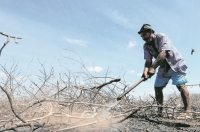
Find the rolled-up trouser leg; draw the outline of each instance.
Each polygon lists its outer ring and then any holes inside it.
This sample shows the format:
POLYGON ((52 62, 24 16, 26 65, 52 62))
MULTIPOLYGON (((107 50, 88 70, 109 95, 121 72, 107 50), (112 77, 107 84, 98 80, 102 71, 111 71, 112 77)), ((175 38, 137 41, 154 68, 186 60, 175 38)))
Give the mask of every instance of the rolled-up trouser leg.
MULTIPOLYGON (((163 88, 165 87, 156 87, 154 88, 155 90, 155 97, 158 105, 163 105, 163 88)), ((162 107, 158 107, 158 114, 161 115, 162 113, 163 108, 162 107)))
POLYGON ((190 112, 191 111, 190 96, 189 92, 186 86, 184 85, 186 84, 181 84, 183 85, 177 85, 177 87, 181 94, 182 99, 184 106, 185 113, 186 112, 190 112))

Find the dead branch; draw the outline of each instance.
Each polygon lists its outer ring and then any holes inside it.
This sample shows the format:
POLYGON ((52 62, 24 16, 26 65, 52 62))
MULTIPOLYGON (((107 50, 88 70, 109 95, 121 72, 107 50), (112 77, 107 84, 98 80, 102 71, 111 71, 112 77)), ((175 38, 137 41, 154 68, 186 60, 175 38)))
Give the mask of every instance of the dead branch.
POLYGON ((14 131, 18 128, 25 127, 29 126, 31 130, 32 127, 32 130, 35 130, 39 128, 44 126, 46 124, 40 124, 36 123, 38 124, 34 123, 36 124, 30 123, 24 123, 22 124, 15 125, 13 126, 8 128, 2 129, 0 129, 1 132, 6 131, 13 130, 14 131))
POLYGON ((161 121, 158 119, 154 120, 156 119, 150 119, 150 118, 146 116, 145 119, 146 120, 147 120, 154 123, 161 124, 162 124, 169 127, 188 127, 192 126, 186 123, 176 122, 172 122, 168 121, 170 122, 166 121, 161 121))
POLYGON ((113 80, 112 80, 103 84, 102 85, 91 88, 92 89, 100 89, 105 86, 114 82, 118 82, 122 79, 115 79, 113 80))
POLYGON ((12 99, 7 91, 1 86, 0 87, 2 90, 6 95, 9 101, 11 109, 14 115, 20 120, 24 123, 26 123, 26 121, 19 116, 15 111, 13 106, 13 102, 12 99))
POLYGON ((22 39, 22 38, 9 35, 2 32, 0 32, 0 34, 7 37, 7 40, 1 48, 0 51, 0 56, 1 54, 1 53, 4 47, 9 43, 10 39, 10 38, 14 38, 14 42, 17 44, 19 43, 15 40, 18 39, 22 39))

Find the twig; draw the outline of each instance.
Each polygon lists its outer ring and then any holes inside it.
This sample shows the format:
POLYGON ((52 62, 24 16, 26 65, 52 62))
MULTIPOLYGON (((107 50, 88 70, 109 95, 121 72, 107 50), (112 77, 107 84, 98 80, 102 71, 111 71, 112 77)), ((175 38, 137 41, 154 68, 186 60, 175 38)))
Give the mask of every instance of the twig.
POLYGON ((193 84, 189 85, 185 85, 188 86, 199 86, 200 88, 200 84, 193 84))
POLYGON ((1 53, 4 47, 9 43, 10 39, 10 38, 14 38, 14 42, 17 44, 19 43, 15 40, 17 39, 21 39, 23 38, 12 36, 11 36, 2 32, 0 32, 0 34, 7 37, 7 40, 4 44, 0 50, 0 56, 1 54, 1 53))

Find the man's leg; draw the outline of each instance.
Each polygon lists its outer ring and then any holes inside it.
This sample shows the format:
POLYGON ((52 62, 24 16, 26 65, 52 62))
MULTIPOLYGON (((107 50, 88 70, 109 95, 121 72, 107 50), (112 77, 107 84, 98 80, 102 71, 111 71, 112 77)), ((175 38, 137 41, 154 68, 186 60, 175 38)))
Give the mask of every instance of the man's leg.
POLYGON ((184 106, 185 113, 186 112, 190 112, 191 108, 190 101, 190 95, 188 90, 185 84, 186 83, 188 82, 187 78, 185 73, 175 72, 172 74, 172 84, 175 85, 176 85, 176 86, 180 92, 181 94, 182 99, 184 106))
MULTIPOLYGON (((156 78, 154 86, 155 93, 155 97, 157 102, 157 104, 162 106, 163 104, 163 97, 164 99, 163 93, 163 89, 167 84, 170 79, 171 78, 168 78, 160 76, 157 75, 156 78)), ((163 108, 162 107, 158 107, 158 116, 162 116, 162 112, 163 108)))
MULTIPOLYGON (((163 88, 165 87, 156 87, 154 88, 155 90, 155 96, 157 103, 157 104, 162 106, 163 104, 163 88)), ((161 116, 162 114, 162 113, 163 108, 162 107, 158 107, 158 115, 161 116)))
POLYGON ((186 84, 181 84, 183 85, 177 85, 177 87, 181 94, 182 99, 184 106, 185 113, 186 112, 190 112, 191 111, 190 96, 189 92, 186 86, 184 85, 186 84))

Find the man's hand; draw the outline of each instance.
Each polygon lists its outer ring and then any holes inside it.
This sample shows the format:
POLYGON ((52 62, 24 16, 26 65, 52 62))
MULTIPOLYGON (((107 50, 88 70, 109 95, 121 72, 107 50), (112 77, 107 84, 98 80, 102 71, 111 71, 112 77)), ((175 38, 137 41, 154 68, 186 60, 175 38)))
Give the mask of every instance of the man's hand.
POLYGON ((148 78, 148 68, 145 68, 143 72, 142 76, 144 79, 145 82, 148 78))
POLYGON ((148 74, 148 77, 151 78, 155 73, 155 69, 152 67, 150 67, 147 74, 148 74))

